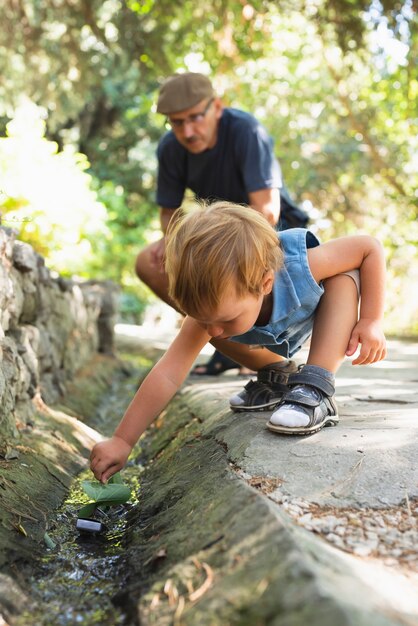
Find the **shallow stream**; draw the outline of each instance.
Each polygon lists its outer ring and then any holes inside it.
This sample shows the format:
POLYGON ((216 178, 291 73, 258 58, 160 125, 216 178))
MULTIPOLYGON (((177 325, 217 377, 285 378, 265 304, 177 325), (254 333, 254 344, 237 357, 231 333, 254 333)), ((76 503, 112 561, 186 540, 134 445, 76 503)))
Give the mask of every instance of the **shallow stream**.
MULTIPOLYGON (((129 511, 138 501, 140 467, 130 460, 123 474, 124 482, 130 485, 132 492, 131 501, 125 505, 112 506, 105 511, 97 510, 94 517, 104 523, 105 529, 97 534, 80 534, 76 527, 79 509, 89 501, 81 486, 82 480, 92 480, 92 473, 88 470, 83 471, 74 481, 68 497, 59 510, 50 517, 45 552, 42 559, 23 572, 26 584, 26 592, 34 603, 34 607, 13 622, 13 626, 97 626, 135 626, 136 621, 126 603, 123 592, 128 573, 125 566, 124 539, 126 535, 129 511)), ((131 359, 131 369, 114 381, 94 416, 87 423, 106 436, 112 432, 136 390, 139 380, 150 363, 131 359)))

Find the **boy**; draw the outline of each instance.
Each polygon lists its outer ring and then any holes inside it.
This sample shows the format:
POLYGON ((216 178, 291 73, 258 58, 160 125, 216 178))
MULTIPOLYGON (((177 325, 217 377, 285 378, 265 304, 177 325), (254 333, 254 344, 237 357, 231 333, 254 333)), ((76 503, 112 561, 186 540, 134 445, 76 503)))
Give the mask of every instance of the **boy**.
POLYGON ((384 298, 385 266, 382 248, 375 238, 367 236, 345 237, 320 245, 315 236, 303 228, 277 233, 264 218, 251 209, 225 202, 218 202, 181 218, 173 227, 166 250, 166 267, 169 278, 170 296, 186 317, 178 334, 167 351, 142 383, 112 438, 95 445, 91 455, 91 468, 96 478, 104 482, 114 473, 122 468, 138 438, 177 392, 202 348, 209 341, 219 350, 241 364, 258 372, 257 381, 252 381, 229 401, 233 410, 255 410, 275 408, 267 426, 270 430, 284 434, 310 434, 339 421, 334 396, 334 375, 345 356, 352 356, 360 343, 362 348, 353 365, 375 363, 386 356, 385 338, 382 329, 384 298), (311 333, 311 341, 307 363, 298 370, 288 358, 294 354, 311 333), (358 321, 358 297, 355 273, 344 274, 356 269, 360 271, 361 291, 360 317, 358 321))

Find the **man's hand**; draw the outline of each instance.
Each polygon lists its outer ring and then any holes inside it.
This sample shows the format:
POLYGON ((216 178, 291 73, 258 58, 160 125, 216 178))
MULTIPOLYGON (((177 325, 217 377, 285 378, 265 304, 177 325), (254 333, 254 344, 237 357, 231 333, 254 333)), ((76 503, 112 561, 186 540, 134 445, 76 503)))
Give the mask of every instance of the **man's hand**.
POLYGON ((271 226, 275 227, 278 222, 280 215, 280 191, 276 188, 270 189, 266 188, 253 192, 249 192, 249 205, 254 209, 265 217, 271 226))
POLYGON ((97 444, 93 448, 90 457, 90 468, 96 479, 104 483, 114 474, 124 467, 132 448, 128 443, 119 437, 113 436, 113 437, 97 444))
POLYGON ((365 365, 377 362, 384 359, 386 355, 386 340, 382 328, 381 322, 379 321, 363 318, 358 321, 352 332, 350 340, 346 352, 346 356, 352 356, 356 351, 360 343, 362 347, 357 358, 351 363, 354 365, 365 365))
POLYGON ((163 238, 156 242, 150 246, 150 263, 152 267, 161 273, 164 273, 164 266, 165 244, 165 236, 163 238))

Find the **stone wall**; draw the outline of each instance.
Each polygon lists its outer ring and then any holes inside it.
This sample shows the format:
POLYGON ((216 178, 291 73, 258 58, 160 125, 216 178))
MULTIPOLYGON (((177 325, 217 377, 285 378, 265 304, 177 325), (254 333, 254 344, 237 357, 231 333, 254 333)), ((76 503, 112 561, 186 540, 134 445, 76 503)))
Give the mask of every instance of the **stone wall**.
POLYGON ((19 430, 30 423, 35 411, 33 399, 40 399, 47 404, 55 402, 64 392, 67 381, 98 352, 112 353, 116 288, 109 282, 102 283, 89 281, 85 283, 64 279, 53 274, 45 265, 44 259, 34 251, 32 247, 16 239, 15 233, 11 229, 0 228, 0 443, 17 435, 19 430))

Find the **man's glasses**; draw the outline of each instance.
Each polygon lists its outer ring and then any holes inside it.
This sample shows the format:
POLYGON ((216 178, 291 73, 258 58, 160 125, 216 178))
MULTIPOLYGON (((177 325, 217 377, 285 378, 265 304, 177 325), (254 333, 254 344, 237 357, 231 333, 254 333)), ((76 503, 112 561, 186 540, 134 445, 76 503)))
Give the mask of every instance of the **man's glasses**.
POLYGON ((173 119, 167 118, 166 123, 170 125, 174 130, 179 130, 183 128, 185 124, 198 124, 202 122, 206 115, 210 107, 214 100, 212 97, 208 102, 206 106, 203 111, 195 113, 190 115, 184 119, 173 119))

